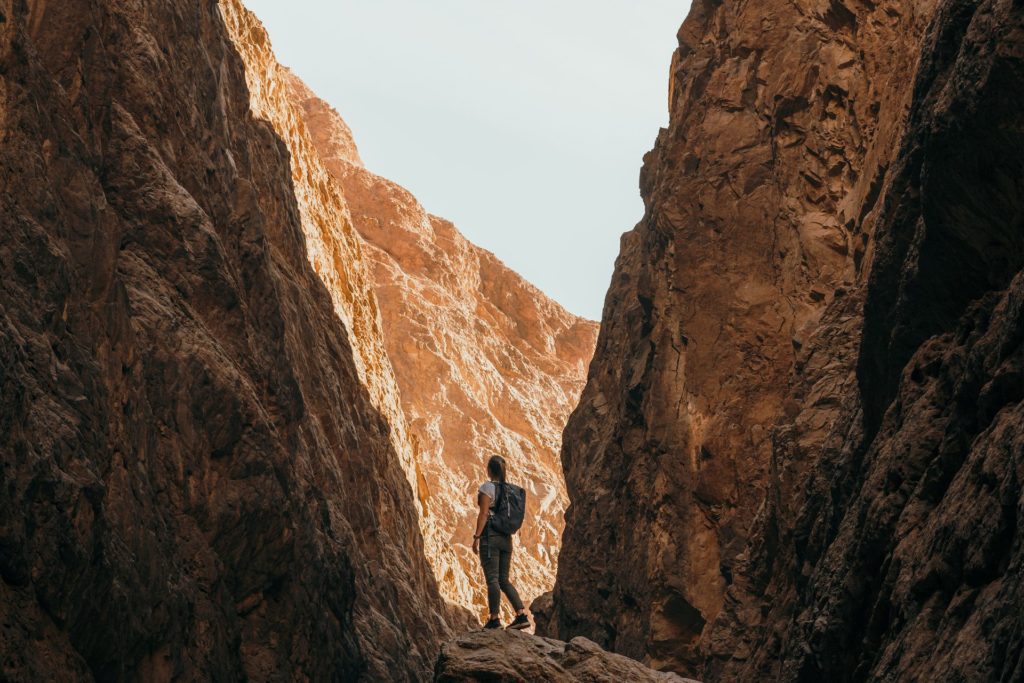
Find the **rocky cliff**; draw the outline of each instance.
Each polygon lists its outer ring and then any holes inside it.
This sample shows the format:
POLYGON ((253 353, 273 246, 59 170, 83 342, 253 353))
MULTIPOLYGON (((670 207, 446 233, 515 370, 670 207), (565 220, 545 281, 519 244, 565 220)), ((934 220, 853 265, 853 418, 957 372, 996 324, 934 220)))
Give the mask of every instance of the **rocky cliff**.
POLYGON ((476 488, 485 477, 486 458, 496 453, 507 457, 511 479, 528 489, 530 516, 517 540, 521 551, 514 556, 513 577, 526 601, 552 588, 567 498, 559 458, 562 428, 582 389, 597 335, 597 324, 569 313, 502 263, 493 254, 469 242, 450 222, 429 214, 406 189, 363 168, 350 132, 341 117, 294 76, 290 76, 291 100, 301 108, 315 148, 342 189, 372 271, 388 355, 392 361, 420 470, 417 489, 428 520, 427 547, 443 592, 451 601, 485 613, 485 594, 478 560, 471 551, 476 488), (455 548, 459 562, 437 561, 455 548))
POLYGON ((563 638, 578 634, 661 668, 697 673, 707 680, 1013 680, 1021 676, 1023 627, 1020 609, 1021 440, 1019 273, 1022 265, 1021 118, 1014 99, 1022 81, 1022 8, 1007 1, 742 3, 697 1, 681 30, 670 77, 670 120, 640 173, 646 216, 623 240, 586 388, 565 432, 563 458, 571 502, 548 632, 563 638))
POLYGON ((348 200, 332 169, 343 160, 360 161, 350 129, 332 109, 313 96, 292 73, 278 63, 262 23, 237 0, 219 0, 229 33, 243 61, 251 106, 256 115, 270 123, 287 148, 291 160, 292 184, 298 205, 309 261, 331 296, 336 314, 344 321, 362 379, 371 392, 374 404, 388 422, 390 439, 417 500, 415 507, 427 555, 436 577, 443 578, 442 593, 454 603, 469 607, 471 591, 462 575, 460 561, 448 540, 446 524, 424 501, 420 455, 400 398, 400 391, 384 339, 380 307, 372 275, 373 262, 368 256, 365 243, 354 227, 348 200))
POLYGON ((271 94, 254 87, 216 3, 157 0, 148 3, 0 1, 0 331, 0 452, 3 456, 0 495, 0 664, 4 680, 135 679, 209 679, 418 680, 428 676, 449 618, 424 555, 413 490, 414 465, 380 331, 373 289, 342 198, 324 185, 326 174, 281 134, 271 94))
MULTIPOLYGON (((1015 94, 1024 82, 1024 8, 1016 2, 954 0, 940 3, 925 34, 910 112, 873 230, 877 245, 856 319, 859 332, 851 381, 837 384, 819 364, 809 364, 802 382, 810 395, 829 393, 839 400, 839 416, 819 449, 802 450, 811 409, 806 407, 780 436, 776 460, 819 458, 798 487, 774 478, 751 550, 753 581, 736 595, 757 594, 765 619, 744 622, 743 641, 753 646, 751 661, 739 662, 719 650, 709 670, 752 680, 760 672, 790 680, 930 680, 1007 681, 1024 679, 1024 559, 1020 529, 1024 527, 1024 437, 1024 388, 1020 369, 1024 358, 1024 119, 1015 94)), ((834 308, 810 351, 819 356, 848 324, 834 308)), ((717 632, 730 634, 738 609, 729 609, 717 632)))

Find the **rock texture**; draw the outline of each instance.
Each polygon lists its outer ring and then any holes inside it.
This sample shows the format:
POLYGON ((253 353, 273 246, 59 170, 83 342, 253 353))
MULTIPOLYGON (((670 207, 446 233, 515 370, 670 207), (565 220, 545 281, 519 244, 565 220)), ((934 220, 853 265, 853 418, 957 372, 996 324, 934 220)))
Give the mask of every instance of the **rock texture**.
MULTIPOLYGON (((422 462, 399 396, 400 392, 384 340, 380 310, 371 273, 373 262, 367 259, 364 241, 355 229, 345 195, 330 168, 346 160, 360 161, 348 126, 326 104, 314 105, 312 95, 293 74, 277 62, 267 33, 257 17, 236 0, 219 1, 229 33, 243 61, 252 112, 270 124, 286 146, 290 158, 292 184, 297 202, 309 261, 331 296, 336 315, 344 322, 363 384, 370 390, 373 403, 389 423, 388 435, 418 502, 415 506, 428 557, 436 577, 461 577, 461 563, 447 539, 446 523, 422 501, 420 466, 422 462), (306 122, 318 124, 315 129, 306 122)), ((469 606, 470 602, 451 590, 454 581, 444 580, 444 592, 454 603, 469 606)))
POLYGON ((570 314, 487 252, 468 242, 451 223, 427 213, 409 192, 364 168, 351 131, 340 115, 276 60, 263 25, 236 0, 221 0, 229 31, 244 61, 253 111, 272 124, 292 157, 292 175, 311 263, 334 298, 336 313, 346 321, 366 385, 375 389, 375 404, 393 426, 390 435, 420 502, 420 520, 427 553, 446 599, 479 612, 486 608, 479 562, 470 550, 476 486, 483 477, 483 463, 492 452, 508 456, 513 476, 530 490, 534 504, 531 523, 523 530, 514 573, 523 595, 529 599, 552 587, 566 499, 559 457, 561 430, 580 393, 597 334, 597 324, 570 314))
POLYGON ((301 106, 314 145, 334 179, 340 183, 372 270, 388 354, 393 364, 419 465, 418 493, 428 522, 427 545, 443 594, 455 603, 486 613, 485 594, 478 560, 471 550, 476 488, 485 477, 484 464, 492 453, 508 458, 511 478, 528 489, 530 520, 516 539, 521 550, 514 555, 513 578, 526 601, 552 588, 567 499, 559 459, 562 428, 582 389, 597 335, 597 324, 571 314, 505 266, 493 254, 470 243, 450 222, 427 213, 409 191, 363 168, 347 127, 338 115, 296 78, 291 76, 292 101, 301 106), (447 560, 452 548, 457 551, 458 563, 447 560))
POLYGON ((460 637, 444 645, 436 665, 434 679, 436 683, 450 683, 482 681, 509 683, 569 682, 576 681, 591 683, 620 683, 624 681, 671 683, 698 683, 671 673, 657 672, 629 658, 609 653, 583 637, 573 638, 569 643, 534 636, 518 631, 487 631, 479 630, 460 637))
POLYGON ((0 373, 0 676, 6 680, 141 679, 419 680, 428 676, 440 642, 450 636, 447 614, 423 551, 410 477, 411 451, 403 451, 397 397, 379 335, 374 296, 340 194, 309 192, 324 176, 265 120, 267 94, 246 88, 246 72, 215 2, 0 1, 0 373))
MULTIPOLYGON (((1020 531, 1024 526, 1024 385, 1021 372, 1024 353, 1024 117, 1013 93, 1024 81, 1024 10, 1018 2, 952 0, 941 4, 925 36, 909 119, 876 225, 877 251, 866 286, 855 382, 835 389, 843 413, 817 454, 820 459, 801 490, 775 484, 769 492, 781 502, 792 490, 796 500, 766 511, 761 529, 793 529, 774 540, 772 532, 756 534, 751 556, 759 559, 767 619, 753 622, 744 640, 756 646, 750 662, 738 662, 719 652, 722 679, 770 674, 784 680, 931 680, 1008 681, 1024 679, 1024 548, 1020 531)), ((780 456, 799 452, 803 411, 780 456)), ((833 383, 823 374, 811 391, 828 389, 833 383)))
POLYGON ((565 432, 563 455, 571 503, 550 616, 538 629, 559 637, 581 634, 610 649, 707 680, 1014 680, 1022 676, 1021 547, 1021 338, 1022 120, 1013 94, 1020 89, 1024 40, 1020 3, 976 0, 858 3, 831 1, 760 5, 696 2, 680 32, 670 86, 671 119, 641 171, 645 219, 624 237, 587 386, 565 432))

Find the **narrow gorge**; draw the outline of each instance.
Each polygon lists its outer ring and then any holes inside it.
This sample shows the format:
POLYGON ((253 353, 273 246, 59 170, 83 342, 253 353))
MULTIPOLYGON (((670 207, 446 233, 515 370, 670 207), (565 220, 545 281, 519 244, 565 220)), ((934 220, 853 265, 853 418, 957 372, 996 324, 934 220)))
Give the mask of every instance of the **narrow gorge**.
POLYGON ((520 538, 526 553, 516 556, 516 570, 527 600, 552 588, 566 500, 559 459, 561 430, 581 391, 597 334, 597 324, 570 314, 487 252, 467 241, 450 222, 427 213, 407 190, 365 169, 351 130, 339 114, 276 60, 263 24, 237 0, 221 0, 229 33, 243 59, 253 113, 271 124, 288 148, 311 264, 337 300, 336 308, 368 370, 363 381, 377 390, 417 501, 426 550, 445 599, 478 612, 485 610, 482 574, 470 548, 475 511, 475 495, 487 456, 502 453, 535 502, 533 521, 520 538), (362 289, 351 291, 355 273, 362 289))
POLYGON ((693 0, 667 71, 669 118, 640 170, 641 221, 623 235, 600 324, 571 314, 400 186, 365 167, 346 120, 275 57, 264 25, 238 0, 0 0, 0 680, 607 681, 1024 681, 1024 150, 1024 5, 1018 0, 802 0, 793 3, 693 0), (531 607, 537 634, 478 630, 487 610, 480 563, 471 550, 476 491, 487 455, 501 453, 528 494, 528 517, 513 557, 513 577, 531 607))

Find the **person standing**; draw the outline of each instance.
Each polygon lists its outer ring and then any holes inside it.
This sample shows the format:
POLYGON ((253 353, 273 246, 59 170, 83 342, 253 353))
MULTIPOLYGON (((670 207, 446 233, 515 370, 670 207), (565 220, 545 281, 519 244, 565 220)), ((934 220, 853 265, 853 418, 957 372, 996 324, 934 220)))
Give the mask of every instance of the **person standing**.
POLYGON ((489 459, 486 469, 488 479, 479 486, 477 497, 479 509, 474 532, 473 551, 479 555, 486 582, 489 617, 484 629, 496 629, 501 627, 500 616, 500 596, 503 592, 510 602, 517 615, 507 628, 514 629, 524 629, 530 626, 526 611, 517 591, 508 578, 513 549, 512 536, 518 525, 509 533, 502 533, 502 528, 509 529, 509 524, 496 524, 495 516, 501 511, 506 517, 510 508, 514 511, 519 506, 518 524, 522 523, 522 509, 525 503, 525 494, 522 489, 506 482, 507 473, 505 459, 496 454, 489 459))

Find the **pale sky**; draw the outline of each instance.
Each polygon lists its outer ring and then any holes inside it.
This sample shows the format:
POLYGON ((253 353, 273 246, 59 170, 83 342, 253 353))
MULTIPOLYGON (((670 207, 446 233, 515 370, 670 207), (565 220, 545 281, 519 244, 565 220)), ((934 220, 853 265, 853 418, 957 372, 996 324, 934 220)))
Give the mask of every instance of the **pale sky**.
POLYGON ((659 128, 667 124, 667 80, 675 34, 690 8, 687 0, 244 0, 266 25, 279 61, 293 69, 318 95, 332 104, 350 124, 366 167, 408 188, 430 212, 453 221, 470 240, 487 249, 571 311, 598 321, 621 236, 643 216, 637 180, 643 154, 652 146, 659 128))

